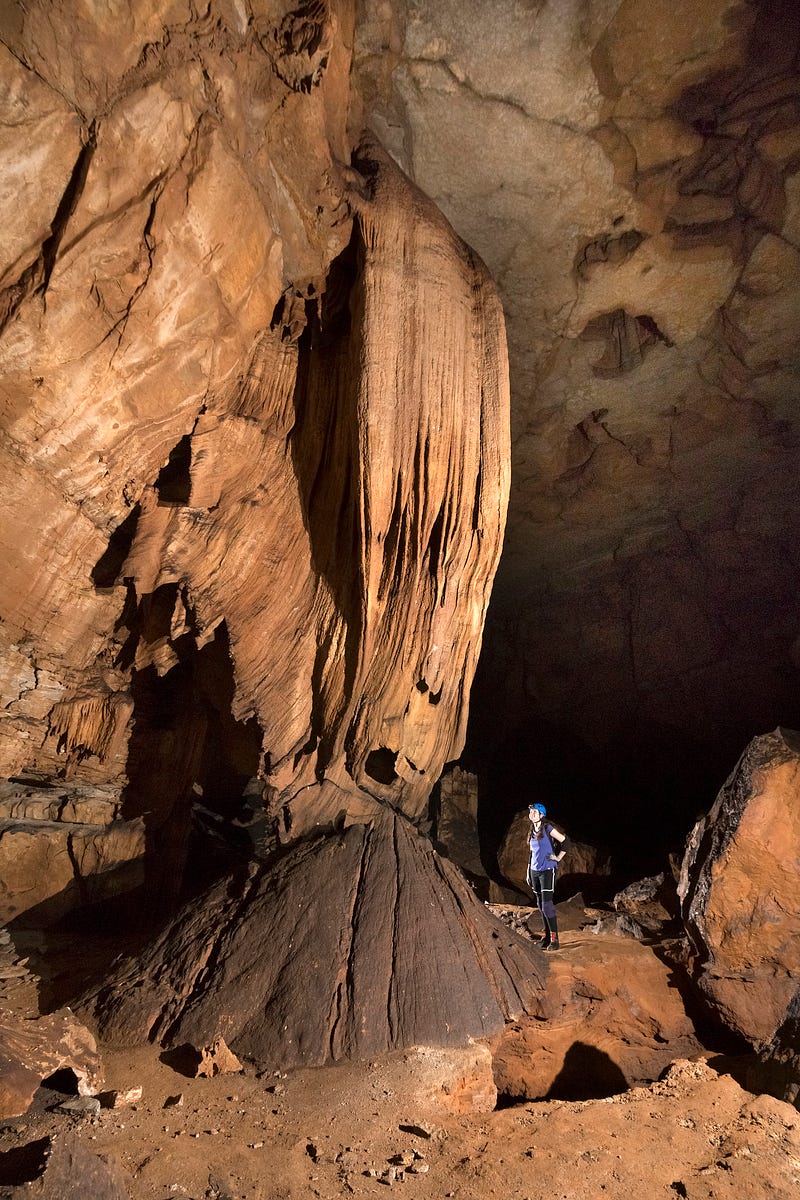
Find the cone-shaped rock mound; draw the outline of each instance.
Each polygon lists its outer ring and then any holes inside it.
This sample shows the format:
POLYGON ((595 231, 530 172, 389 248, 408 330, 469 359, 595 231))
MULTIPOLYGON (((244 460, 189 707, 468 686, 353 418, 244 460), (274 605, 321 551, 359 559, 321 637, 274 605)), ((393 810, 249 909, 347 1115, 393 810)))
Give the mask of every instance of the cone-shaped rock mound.
POLYGON ((272 1069, 367 1057, 414 1044, 451 1045, 498 1032, 507 1020, 526 1014, 544 1016, 541 1000, 547 967, 531 946, 497 921, 474 895, 463 877, 402 819, 389 812, 372 823, 297 844, 276 863, 252 867, 245 877, 226 879, 186 906, 143 955, 123 962, 109 981, 80 1004, 95 1014, 101 1036, 108 1042, 128 1044, 149 1039, 167 1046, 208 1046, 221 1036, 239 1057, 272 1069))

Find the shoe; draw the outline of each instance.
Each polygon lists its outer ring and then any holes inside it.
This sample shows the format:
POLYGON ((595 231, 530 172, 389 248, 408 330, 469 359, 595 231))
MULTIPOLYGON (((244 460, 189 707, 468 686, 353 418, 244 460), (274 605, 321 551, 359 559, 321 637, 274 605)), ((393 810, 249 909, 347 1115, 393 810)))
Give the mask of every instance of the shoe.
POLYGON ((556 937, 550 940, 548 944, 543 947, 543 951, 558 951, 560 948, 559 939, 556 937))
POLYGON ((537 941, 535 944, 541 948, 545 948, 549 945, 550 941, 550 937, 549 933, 544 933, 537 941))

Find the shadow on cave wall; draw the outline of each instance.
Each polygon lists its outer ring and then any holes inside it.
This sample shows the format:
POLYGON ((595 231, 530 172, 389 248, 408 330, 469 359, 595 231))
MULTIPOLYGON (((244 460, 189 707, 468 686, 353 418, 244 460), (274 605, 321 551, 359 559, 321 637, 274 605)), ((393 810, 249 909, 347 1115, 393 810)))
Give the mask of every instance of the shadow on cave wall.
POLYGON ((201 889, 217 876, 254 852, 253 830, 259 831, 260 790, 256 783, 261 757, 261 733, 256 719, 238 723, 230 712, 235 687, 226 626, 222 621, 211 641, 198 650, 189 635, 175 643, 181 660, 161 677, 152 666, 133 672, 131 690, 134 701, 134 719, 127 770, 129 781, 123 797, 125 818, 143 816, 147 832, 146 895, 149 909, 170 909, 178 899, 201 889))

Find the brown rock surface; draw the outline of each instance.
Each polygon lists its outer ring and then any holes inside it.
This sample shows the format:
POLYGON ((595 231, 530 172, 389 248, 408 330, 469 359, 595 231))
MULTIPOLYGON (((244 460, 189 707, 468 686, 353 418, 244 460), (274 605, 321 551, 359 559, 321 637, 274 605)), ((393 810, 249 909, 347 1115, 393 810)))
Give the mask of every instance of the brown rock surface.
POLYGON ((66 1008, 41 1016, 38 1004, 38 981, 26 965, 26 960, 20 960, 7 933, 0 930, 0 1119, 16 1116, 25 1112, 42 1080, 64 1068, 70 1069, 76 1077, 79 1093, 84 1095, 97 1091, 103 1084, 103 1071, 95 1040, 89 1030, 66 1008))
POLYGON ((709 813, 699 821, 690 835, 679 886, 683 918, 695 948, 694 978, 705 998, 724 1023, 761 1048, 771 1041, 786 1021, 796 996, 800 960, 800 740, 796 732, 781 729, 752 740, 709 813))
POLYGON ((247 7, 216 0, 202 14, 184 2, 126 4, 118 16, 40 1, 5 6, 0 24, 8 64, 0 161, 15 164, 5 196, 9 233, 0 270, 0 468, 4 476, 0 742, 0 774, 122 788, 123 817, 146 820, 150 894, 168 898, 182 885, 194 796, 202 792, 227 820, 246 780, 261 779, 273 825, 284 841, 341 817, 361 821, 383 801, 419 820, 441 767, 461 751, 486 606, 500 550, 508 491, 508 387, 503 315, 484 265, 371 138, 351 153, 349 74, 354 15, 350 0, 298 5, 266 0, 247 7))
POLYGON ((19 1185, 3 1191, 4 1200, 19 1200, 23 1197, 35 1197, 41 1200, 78 1200, 82 1197, 89 1197, 93 1200, 129 1200, 127 1175, 121 1168, 116 1156, 102 1157, 86 1146, 77 1133, 64 1131, 35 1143, 28 1144, 18 1155, 16 1161, 3 1164, 6 1183, 9 1176, 19 1185))
POLYGON ((239 1058, 269 1070, 371 1056, 411 1045, 462 1046, 468 1038, 498 1033, 505 1021, 523 1013, 545 1015, 547 963, 530 945, 501 926, 475 897, 456 869, 399 817, 385 815, 369 827, 355 824, 340 834, 299 843, 273 865, 251 869, 245 878, 222 881, 199 901, 192 901, 145 952, 114 970, 109 981, 79 1003, 79 1011, 93 1011, 102 1039, 116 1045, 134 1045, 150 1038, 168 1046, 208 1046, 221 1036, 239 1058))
MULTIPOLYGON (((673 978, 673 971, 648 948, 635 941, 570 929, 570 913, 561 905, 559 912, 562 951, 549 957, 547 981, 548 1021, 524 1019, 510 1024, 494 1045, 494 1073, 499 1093, 514 1099, 568 1098, 573 1099, 608 1096, 657 1078, 675 1057, 695 1055, 702 1048, 673 978)), ((535 910, 519 908, 511 919, 514 925, 528 917, 536 927, 535 910)))

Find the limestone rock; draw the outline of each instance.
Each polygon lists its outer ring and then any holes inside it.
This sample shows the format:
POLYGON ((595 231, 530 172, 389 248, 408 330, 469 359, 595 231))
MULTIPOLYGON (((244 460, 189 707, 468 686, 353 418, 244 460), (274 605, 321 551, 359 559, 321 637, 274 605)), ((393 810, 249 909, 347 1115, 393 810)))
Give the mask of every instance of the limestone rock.
POLYGON ((615 895, 613 902, 621 932, 632 931, 637 937, 660 935, 669 932, 669 927, 677 924, 679 905, 674 877, 663 873, 634 882, 615 895))
POLYGON ((708 814, 697 823, 689 839, 679 885, 683 919, 695 949, 694 978, 703 996, 724 1023, 760 1048, 769 1043, 786 1023, 795 996, 800 965, 800 875, 800 740, 796 732, 780 729, 752 740, 708 814))
POLYGON ((76 907, 130 891, 144 882, 145 829, 142 818, 113 821, 108 824, 88 824, 68 821, 0 819, 0 921, 6 923, 12 920, 43 926, 51 924, 76 907))
POLYGON ((79 1095, 95 1093, 103 1084, 102 1064, 93 1034, 66 1008, 43 1016, 39 1014, 38 991, 39 980, 19 956, 7 931, 0 929, 0 1119, 25 1113, 40 1083, 59 1069, 68 1068, 75 1074, 79 1095))
POLYGON ((230 1050, 223 1039, 219 1037, 210 1046, 202 1048, 199 1053, 199 1061, 196 1071, 198 1077, 212 1077, 218 1074, 237 1073, 243 1069, 242 1065, 236 1057, 230 1050))
POLYGON ((36 1197, 42 1200, 77 1200, 81 1197, 89 1197, 93 1200, 129 1200, 128 1179, 119 1163, 91 1152, 76 1133, 65 1132, 43 1138, 16 1151, 19 1164, 15 1173, 21 1177, 18 1185, 2 1191, 7 1200, 19 1200, 23 1197, 36 1197))
POLYGON ((542 985, 548 967, 532 948, 492 918, 456 870, 401 818, 387 814, 370 826, 352 826, 341 833, 299 843, 271 866, 253 868, 245 878, 225 880, 181 912, 149 949, 114 972, 108 984, 83 999, 78 1009, 94 1012, 102 1038, 117 1045, 156 1040, 167 1046, 208 1045, 222 1037, 238 1057, 270 1070, 372 1056, 409 1045, 460 1046, 469 1038, 497 1032, 514 1014, 545 1012, 542 985))
MULTIPOLYGON (((493 1072, 493 1056, 488 1046, 477 1043, 471 1043, 462 1048, 415 1047, 409 1051, 409 1070, 416 1085, 416 1101, 425 1109, 432 1105, 450 1113, 472 1113, 491 1112, 496 1108, 498 1094, 493 1072)), ((430 1138, 430 1131, 423 1130, 418 1136, 430 1138)))
POLYGON ((437 846, 442 853, 472 876, 484 877, 485 873, 481 858, 478 831, 478 781, 475 775, 456 767, 440 778, 436 826, 437 846))
POLYGON ((271 826, 284 842, 340 820, 367 820, 382 802, 422 822, 432 784, 463 746, 469 694, 504 525, 509 484, 508 382, 503 313, 485 266, 370 136, 359 141, 348 127, 354 10, 350 0, 290 6, 259 3, 249 20, 223 0, 203 12, 136 0, 116 25, 98 11, 73 20, 69 4, 12 5, 4 36, 13 58, 3 147, 20 161, 0 343, 3 475, 9 480, 2 529, 0 774, 120 787, 125 818, 145 818, 150 892, 167 897, 182 884, 194 795, 216 792, 223 807, 243 778, 263 781, 271 826))
POLYGON ((701 1048, 679 994, 670 981, 671 970, 648 949, 634 941, 598 938, 586 954, 553 954, 547 984, 554 1009, 548 1022, 524 1020, 511 1024, 499 1039, 494 1053, 495 1079, 500 1093, 519 1099, 565 1098, 576 1099, 610 1095, 657 1078, 676 1055, 691 1055, 701 1048))
POLYGON ((800 1110, 800 990, 798 988, 788 1008, 786 1018, 771 1040, 761 1048, 746 1077, 746 1084, 752 1091, 764 1091, 795 1106, 800 1110))

